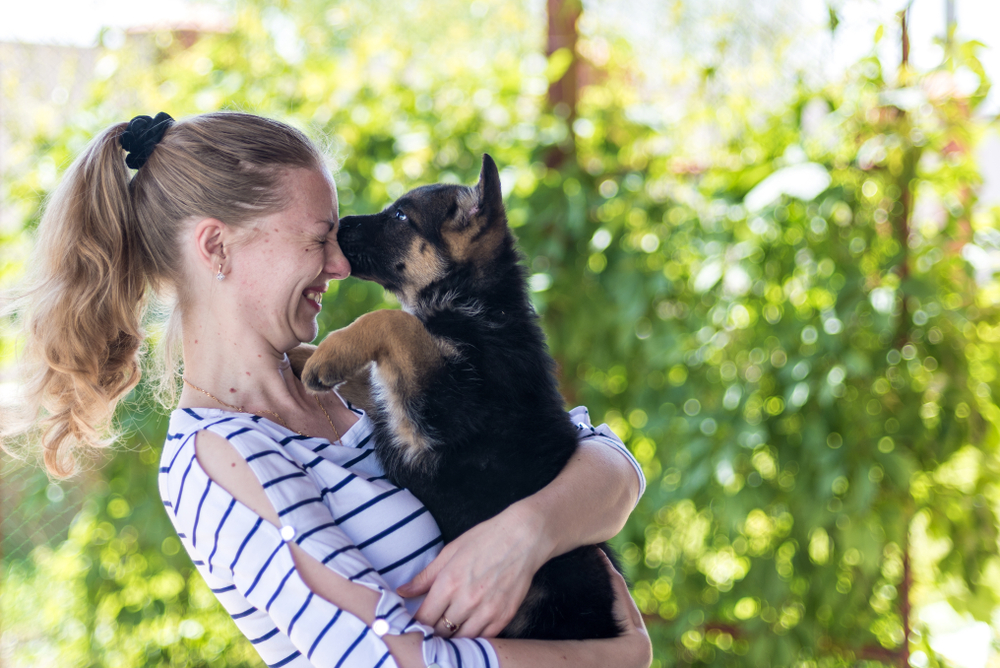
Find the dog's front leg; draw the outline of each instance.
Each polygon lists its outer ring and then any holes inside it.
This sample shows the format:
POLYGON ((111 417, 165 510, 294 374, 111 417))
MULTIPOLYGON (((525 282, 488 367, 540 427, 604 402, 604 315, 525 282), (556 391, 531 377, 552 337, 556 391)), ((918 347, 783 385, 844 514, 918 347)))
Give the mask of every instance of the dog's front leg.
POLYGON ((381 310, 364 315, 348 326, 329 334, 306 362, 302 374, 303 382, 313 390, 327 390, 354 376, 372 362, 376 363, 378 376, 381 382, 402 399, 407 400, 419 394, 428 373, 438 368, 443 359, 438 346, 419 319, 403 311, 381 310))
POLYGON ((318 347, 310 344, 301 343, 297 346, 286 353, 291 364, 291 368, 295 376, 301 379, 305 364, 318 347))
MULTIPOLYGON (((342 397, 353 405, 361 408, 370 413, 373 407, 370 377, 367 368, 362 368, 356 374, 339 385, 338 392, 342 397)), ((305 365, 317 349, 315 345, 302 343, 287 353, 294 375, 301 380, 305 365)))
POLYGON ((384 423, 389 429, 391 439, 383 444, 382 459, 391 479, 401 485, 405 471, 431 464, 435 440, 419 416, 420 399, 430 377, 444 363, 444 357, 438 344, 416 317, 403 311, 383 310, 363 315, 349 326, 331 333, 318 347, 303 369, 303 380, 307 386, 315 390, 329 389, 344 381, 367 375, 370 382, 371 408, 362 404, 369 412, 376 411, 376 421, 384 423))

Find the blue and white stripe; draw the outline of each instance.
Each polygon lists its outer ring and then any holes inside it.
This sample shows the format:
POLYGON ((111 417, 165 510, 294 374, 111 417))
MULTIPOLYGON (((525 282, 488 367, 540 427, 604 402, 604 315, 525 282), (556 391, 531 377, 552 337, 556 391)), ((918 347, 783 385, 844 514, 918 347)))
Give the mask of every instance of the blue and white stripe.
MULTIPOLYGON (((296 572, 289 547, 276 527, 239 502, 208 477, 195 458, 195 433, 205 429, 226 438, 248 463, 261 482, 284 527, 293 527, 295 543, 339 575, 382 593, 375 614, 389 623, 391 633, 422 632, 425 662, 447 668, 494 668, 500 665, 490 643, 482 639, 443 639, 411 617, 422 599, 401 599, 394 591, 424 569, 440 551, 443 542, 434 520, 415 496, 387 482, 372 449, 372 425, 364 415, 337 443, 300 436, 260 416, 200 408, 173 411, 161 460, 159 483, 162 500, 181 540, 204 579, 268 666, 367 668, 396 666, 384 642, 361 620, 311 592, 296 572)), ((592 428, 584 408, 570 413, 583 438, 603 443, 620 450, 643 476, 637 463, 607 426, 592 428)))

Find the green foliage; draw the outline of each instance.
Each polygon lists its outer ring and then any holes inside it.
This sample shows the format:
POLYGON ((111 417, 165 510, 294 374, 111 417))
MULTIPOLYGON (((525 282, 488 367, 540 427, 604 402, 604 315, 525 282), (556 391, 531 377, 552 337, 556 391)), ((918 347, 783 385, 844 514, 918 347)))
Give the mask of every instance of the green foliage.
MULTIPOLYGON (((0 607, 5 645, 12 647, 11 666, 67 665, 78 666, 259 666, 259 657, 241 635, 192 565, 164 514, 156 490, 158 451, 148 447, 118 453, 101 472, 102 480, 90 486, 90 495, 70 526, 68 538, 55 547, 41 546, 32 551, 30 558, 5 563, 0 607)), ((165 423, 153 417, 148 425, 148 435, 162 441, 165 423)), ((138 430, 132 438, 143 439, 146 430, 138 430)))
MULTIPOLYGON (((902 649, 931 651, 918 627, 907 642, 902 598, 916 606, 944 598, 957 610, 988 620, 998 596, 997 525, 997 306, 1000 288, 990 274, 977 278, 961 251, 967 242, 990 247, 996 215, 975 210, 977 124, 971 114, 989 86, 961 99, 951 94, 950 75, 960 66, 982 75, 972 44, 956 49, 938 71, 922 76, 904 71, 889 85, 876 59, 861 61, 838 86, 800 93, 778 113, 760 120, 736 99, 726 109, 726 141, 708 153, 685 153, 686 124, 665 132, 634 121, 628 49, 615 43, 600 83, 583 88, 575 122, 545 107, 546 86, 566 63, 536 56, 523 15, 506 3, 486 4, 486 13, 433 26, 418 17, 423 4, 357 3, 243 4, 232 33, 204 37, 189 46, 163 36, 104 56, 118 62, 115 75, 96 85, 85 114, 59 137, 36 138, 36 151, 61 165, 106 124, 163 109, 177 116, 224 107, 289 119, 329 145, 343 213, 376 211, 411 186, 436 181, 474 182, 484 150, 500 164, 510 219, 531 267, 533 294, 560 367, 564 394, 613 426, 643 464, 650 486, 618 542, 656 644, 656 665, 846 665, 864 659, 897 663, 902 649), (798 184, 809 168, 830 178, 805 199, 780 194, 749 208, 767 176, 786 168, 798 184), (545 166, 558 146, 574 154, 559 170, 545 166), (153 69, 131 56, 142 47, 153 55, 153 69), (391 22, 373 21, 388 6, 398 15, 391 22), (485 26, 497 41, 480 42, 485 26)), ((176 543, 155 492, 155 449, 137 447, 111 461, 64 544, 5 564, 4 634, 14 638, 14 666, 55 658, 73 665, 257 665, 257 658, 213 600, 176 543)), ((371 309, 394 306, 379 287, 351 279, 331 287, 320 322, 326 332, 371 309)), ((135 443, 161 443, 164 423, 139 390, 119 418, 135 443)), ((24 213, 30 229, 45 185, 35 171, 22 175, 4 194, 36 203, 24 213)), ((469 13, 458 1, 435 5, 435 16, 469 13)))

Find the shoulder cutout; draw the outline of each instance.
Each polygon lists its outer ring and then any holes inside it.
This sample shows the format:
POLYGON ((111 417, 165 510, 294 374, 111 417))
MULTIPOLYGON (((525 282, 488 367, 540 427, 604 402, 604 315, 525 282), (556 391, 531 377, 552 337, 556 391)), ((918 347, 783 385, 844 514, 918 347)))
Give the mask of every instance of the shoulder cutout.
POLYGON ((276 526, 281 524, 277 514, 256 475, 245 460, 227 439, 211 431, 201 430, 196 433, 195 449, 198 462, 207 475, 237 500, 248 507, 260 516, 276 526))

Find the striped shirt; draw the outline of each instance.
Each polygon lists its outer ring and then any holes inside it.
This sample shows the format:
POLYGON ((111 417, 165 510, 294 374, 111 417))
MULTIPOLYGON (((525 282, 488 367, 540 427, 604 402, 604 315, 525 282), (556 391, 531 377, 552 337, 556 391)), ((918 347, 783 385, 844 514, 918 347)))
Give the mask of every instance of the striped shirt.
MULTIPOLYGON (((423 634, 423 658, 427 665, 437 664, 442 668, 497 668, 499 664, 491 644, 482 638, 442 638, 412 617, 422 598, 402 599, 394 591, 422 571, 440 551, 443 542, 433 518, 413 495, 387 481, 373 450, 371 422, 363 414, 338 443, 299 435, 260 416, 217 409, 176 409, 171 416, 159 474, 159 486, 163 503, 180 539, 203 578, 269 667, 304 668, 308 667, 365 668, 397 666, 380 635, 416 632, 423 634), (195 434, 205 429, 225 438, 242 455, 259 480, 283 524, 279 529, 236 500, 204 472, 195 456, 195 434), (292 541, 339 575, 381 593, 372 626, 314 594, 296 572, 288 542, 292 541)), ((621 451, 637 470, 642 490, 646 486, 640 467, 607 426, 592 427, 584 407, 570 412, 581 438, 602 443, 621 451)))

